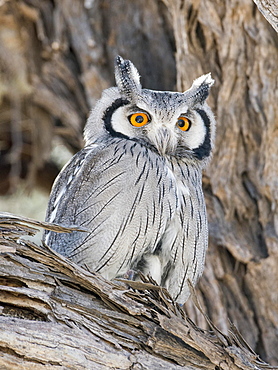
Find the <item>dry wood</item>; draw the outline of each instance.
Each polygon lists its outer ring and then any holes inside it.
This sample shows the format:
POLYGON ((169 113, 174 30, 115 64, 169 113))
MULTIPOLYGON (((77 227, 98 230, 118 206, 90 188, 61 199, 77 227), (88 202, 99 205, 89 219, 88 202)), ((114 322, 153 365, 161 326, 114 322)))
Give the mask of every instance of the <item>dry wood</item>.
POLYGON ((253 0, 256 4, 258 8, 263 15, 272 26, 275 30, 277 33, 278 31, 278 4, 276 0, 253 0))
MULTIPOLYGON (((277 35, 273 28, 277 23, 276 2, 268 0, 255 1, 260 10, 269 9, 271 27, 252 0, 133 0, 88 0, 0 1, 0 143, 1 147, 0 174, 0 194, 15 190, 20 178, 30 185, 40 186, 48 190, 59 170, 58 164, 50 158, 51 147, 57 138, 74 152, 82 146, 82 129, 91 106, 105 87, 114 85, 113 70, 113 59, 116 54, 131 59, 142 73, 142 82, 145 87, 164 90, 185 89, 191 85, 193 79, 204 73, 211 72, 216 82, 212 90, 210 101, 216 115, 218 126, 214 158, 203 179, 209 219, 210 241, 205 270, 196 293, 204 311, 226 336, 229 332, 229 320, 234 322, 251 347, 265 360, 273 365, 278 365, 278 268, 278 193, 277 189, 278 167, 278 116, 277 93, 278 60, 277 35)), ((203 329, 208 329, 208 322, 190 299, 186 304, 186 313, 203 329)), ((16 247, 9 237, 1 247, 12 252, 16 247)), ((144 351, 136 357, 147 356, 144 351)), ((27 232, 24 225, 22 233, 27 232)))
POLYGON ((152 280, 144 277, 142 282, 121 281, 109 282, 97 274, 93 274, 77 266, 51 250, 28 241, 19 239, 22 233, 21 223, 31 227, 36 221, 23 219, 13 215, 0 215, 0 347, 1 351, 0 362, 0 369, 54 369, 58 368, 73 369, 158 369, 222 369, 239 370, 273 368, 262 362, 256 354, 251 351, 234 328, 229 336, 222 333, 214 327, 212 332, 201 330, 186 316, 182 308, 173 301, 165 289, 156 286, 152 280), (13 250, 3 250, 4 245, 13 246, 13 250), (17 241, 14 236, 18 230, 17 241))

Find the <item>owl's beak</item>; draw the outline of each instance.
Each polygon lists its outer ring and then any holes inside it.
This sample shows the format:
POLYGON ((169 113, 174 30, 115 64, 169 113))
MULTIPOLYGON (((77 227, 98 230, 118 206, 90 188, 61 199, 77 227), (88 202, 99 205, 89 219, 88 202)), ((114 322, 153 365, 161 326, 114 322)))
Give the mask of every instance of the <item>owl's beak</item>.
POLYGON ((170 154, 174 152, 175 145, 176 147, 177 140, 175 136, 172 131, 169 130, 166 126, 162 125, 162 126, 158 127, 154 130, 150 131, 148 134, 149 139, 156 148, 161 155, 170 154))

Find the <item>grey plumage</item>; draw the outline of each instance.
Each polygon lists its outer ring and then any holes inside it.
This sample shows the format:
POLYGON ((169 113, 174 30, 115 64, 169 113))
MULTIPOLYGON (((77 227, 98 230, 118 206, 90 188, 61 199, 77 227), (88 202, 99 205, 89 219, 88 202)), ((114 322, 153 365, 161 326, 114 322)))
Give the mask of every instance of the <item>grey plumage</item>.
POLYGON ((84 134, 86 146, 74 156, 61 172, 54 184, 50 197, 46 220, 68 226, 77 225, 86 228, 88 232, 74 232, 70 234, 62 234, 46 231, 43 240, 52 248, 76 262, 111 279, 124 274, 130 270, 140 270, 145 274, 150 273, 157 282, 168 289, 173 298, 182 304, 189 297, 188 278, 195 284, 203 271, 208 234, 205 204, 202 189, 202 170, 211 156, 215 131, 215 123, 213 115, 205 101, 213 81, 209 75, 205 75, 194 81, 192 87, 183 93, 154 91, 141 88, 139 75, 134 65, 130 61, 117 57, 115 67, 116 87, 105 90, 101 98, 92 111, 85 128, 84 134))

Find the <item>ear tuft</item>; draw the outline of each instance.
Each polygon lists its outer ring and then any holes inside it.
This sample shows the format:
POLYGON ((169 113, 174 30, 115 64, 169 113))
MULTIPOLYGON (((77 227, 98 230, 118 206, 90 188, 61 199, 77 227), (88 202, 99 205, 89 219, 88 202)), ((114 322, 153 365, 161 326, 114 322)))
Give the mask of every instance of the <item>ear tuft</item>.
POLYGON ((141 89, 140 78, 138 71, 132 62, 128 60, 124 60, 120 55, 115 58, 115 78, 117 86, 119 89, 121 94, 125 97, 129 99, 133 100, 138 93, 139 93, 141 89))
POLYGON ((184 92, 187 96, 188 94, 188 99, 190 99, 194 100, 194 103, 203 103, 207 98, 209 94, 210 88, 214 83, 214 81, 211 76, 211 72, 207 74, 203 75, 196 79, 194 81, 190 89, 184 92))
POLYGON ((194 80, 193 85, 193 86, 200 87, 202 85, 209 85, 207 86, 208 88, 211 87, 214 83, 215 81, 212 79, 211 74, 212 73, 208 73, 208 74, 203 75, 198 78, 194 80))

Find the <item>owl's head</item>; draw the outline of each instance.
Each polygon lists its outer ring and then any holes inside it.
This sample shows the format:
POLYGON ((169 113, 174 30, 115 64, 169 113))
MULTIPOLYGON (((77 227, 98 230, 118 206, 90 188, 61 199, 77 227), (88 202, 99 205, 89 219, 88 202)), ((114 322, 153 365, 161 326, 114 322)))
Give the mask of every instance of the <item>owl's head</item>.
POLYGON ((111 88, 104 91, 101 98, 92 111, 85 128, 85 135, 86 145, 106 140, 109 137, 116 137, 124 139, 137 141, 164 156, 170 156, 192 158, 203 162, 209 158, 212 150, 215 132, 215 122, 213 114, 206 102, 210 88, 214 82, 209 74, 203 75, 194 81, 191 88, 182 93, 165 91, 158 91, 143 89, 140 83, 140 76, 135 66, 128 60, 124 60, 118 55, 115 65, 115 75, 117 88, 111 88))

